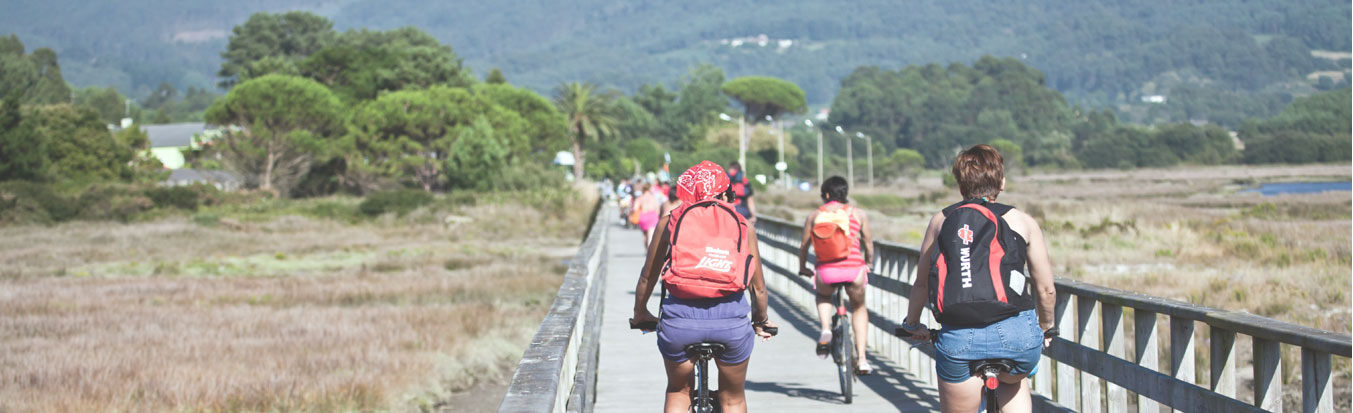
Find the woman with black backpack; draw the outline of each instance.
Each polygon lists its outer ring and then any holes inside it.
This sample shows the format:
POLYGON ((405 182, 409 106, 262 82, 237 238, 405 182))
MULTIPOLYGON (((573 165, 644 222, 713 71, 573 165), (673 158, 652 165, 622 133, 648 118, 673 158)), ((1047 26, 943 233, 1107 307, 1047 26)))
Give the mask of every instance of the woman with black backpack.
POLYGON ((1046 347, 1056 334, 1053 308, 1056 301, 1051 264, 1041 228, 1036 220, 1021 211, 994 201, 1004 191, 1003 158, 993 147, 984 144, 971 147, 958 155, 952 169, 964 200, 946 208, 931 219, 922 243, 916 281, 911 291, 909 311, 901 326, 915 338, 933 340, 941 408, 945 412, 972 412, 979 408, 984 381, 973 375, 972 365, 986 360, 1007 359, 1015 362, 991 384, 995 388, 1001 412, 1032 412, 1030 392, 1026 377, 1035 373, 1042 347, 1046 347), (928 304, 942 328, 933 336, 919 321, 923 307, 928 304))

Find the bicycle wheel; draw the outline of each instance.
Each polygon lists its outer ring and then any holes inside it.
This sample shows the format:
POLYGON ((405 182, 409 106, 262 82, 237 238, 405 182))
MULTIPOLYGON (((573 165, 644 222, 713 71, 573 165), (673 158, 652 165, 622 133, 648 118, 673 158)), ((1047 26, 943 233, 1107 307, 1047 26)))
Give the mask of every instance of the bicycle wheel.
POLYGON ((851 322, 848 316, 840 316, 841 322, 838 331, 841 339, 835 353, 839 354, 838 361, 838 369, 841 388, 845 403, 850 404, 853 398, 853 386, 856 364, 854 355, 854 346, 851 326, 851 322))

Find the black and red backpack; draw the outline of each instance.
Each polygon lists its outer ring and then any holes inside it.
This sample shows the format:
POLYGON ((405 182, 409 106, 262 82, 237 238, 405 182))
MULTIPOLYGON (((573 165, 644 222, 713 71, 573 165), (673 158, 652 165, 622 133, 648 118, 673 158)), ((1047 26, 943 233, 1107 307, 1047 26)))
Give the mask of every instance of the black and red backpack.
POLYGON ((945 218, 933 248, 934 252, 930 260, 931 265, 929 294, 933 312, 940 323, 955 326, 984 326, 1034 308, 1034 300, 1030 295, 1026 269, 1027 245, 1022 236, 1012 230, 1002 216, 1014 207, 978 199, 973 199, 954 204, 942 210, 945 218))

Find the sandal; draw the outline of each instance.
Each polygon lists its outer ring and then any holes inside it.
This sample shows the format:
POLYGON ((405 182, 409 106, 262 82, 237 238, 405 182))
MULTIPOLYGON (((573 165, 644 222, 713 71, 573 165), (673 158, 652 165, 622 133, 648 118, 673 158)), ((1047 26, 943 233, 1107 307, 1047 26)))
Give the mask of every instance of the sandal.
POLYGON ((822 332, 816 346, 816 354, 820 359, 824 359, 830 354, 830 347, 832 340, 832 332, 828 330, 822 332))
POLYGON ((857 367, 856 372, 856 376, 866 376, 871 375, 873 370, 871 365, 869 365, 867 361, 861 360, 857 367))

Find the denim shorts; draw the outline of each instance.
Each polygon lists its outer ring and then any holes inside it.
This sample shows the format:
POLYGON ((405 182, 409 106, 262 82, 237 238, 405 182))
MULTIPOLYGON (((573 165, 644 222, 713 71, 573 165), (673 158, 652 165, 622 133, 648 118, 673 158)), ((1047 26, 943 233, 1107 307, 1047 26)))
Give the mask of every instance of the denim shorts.
POLYGON ((937 374, 940 379, 948 383, 961 383, 972 377, 970 365, 974 362, 989 359, 1009 359, 1015 361, 1015 365, 1010 374, 1015 375, 1025 374, 1034 375, 1041 353, 1043 337, 1041 328, 1034 310, 1028 310, 1009 318, 981 327, 956 328, 949 326, 943 326, 935 340, 935 358, 937 374))

